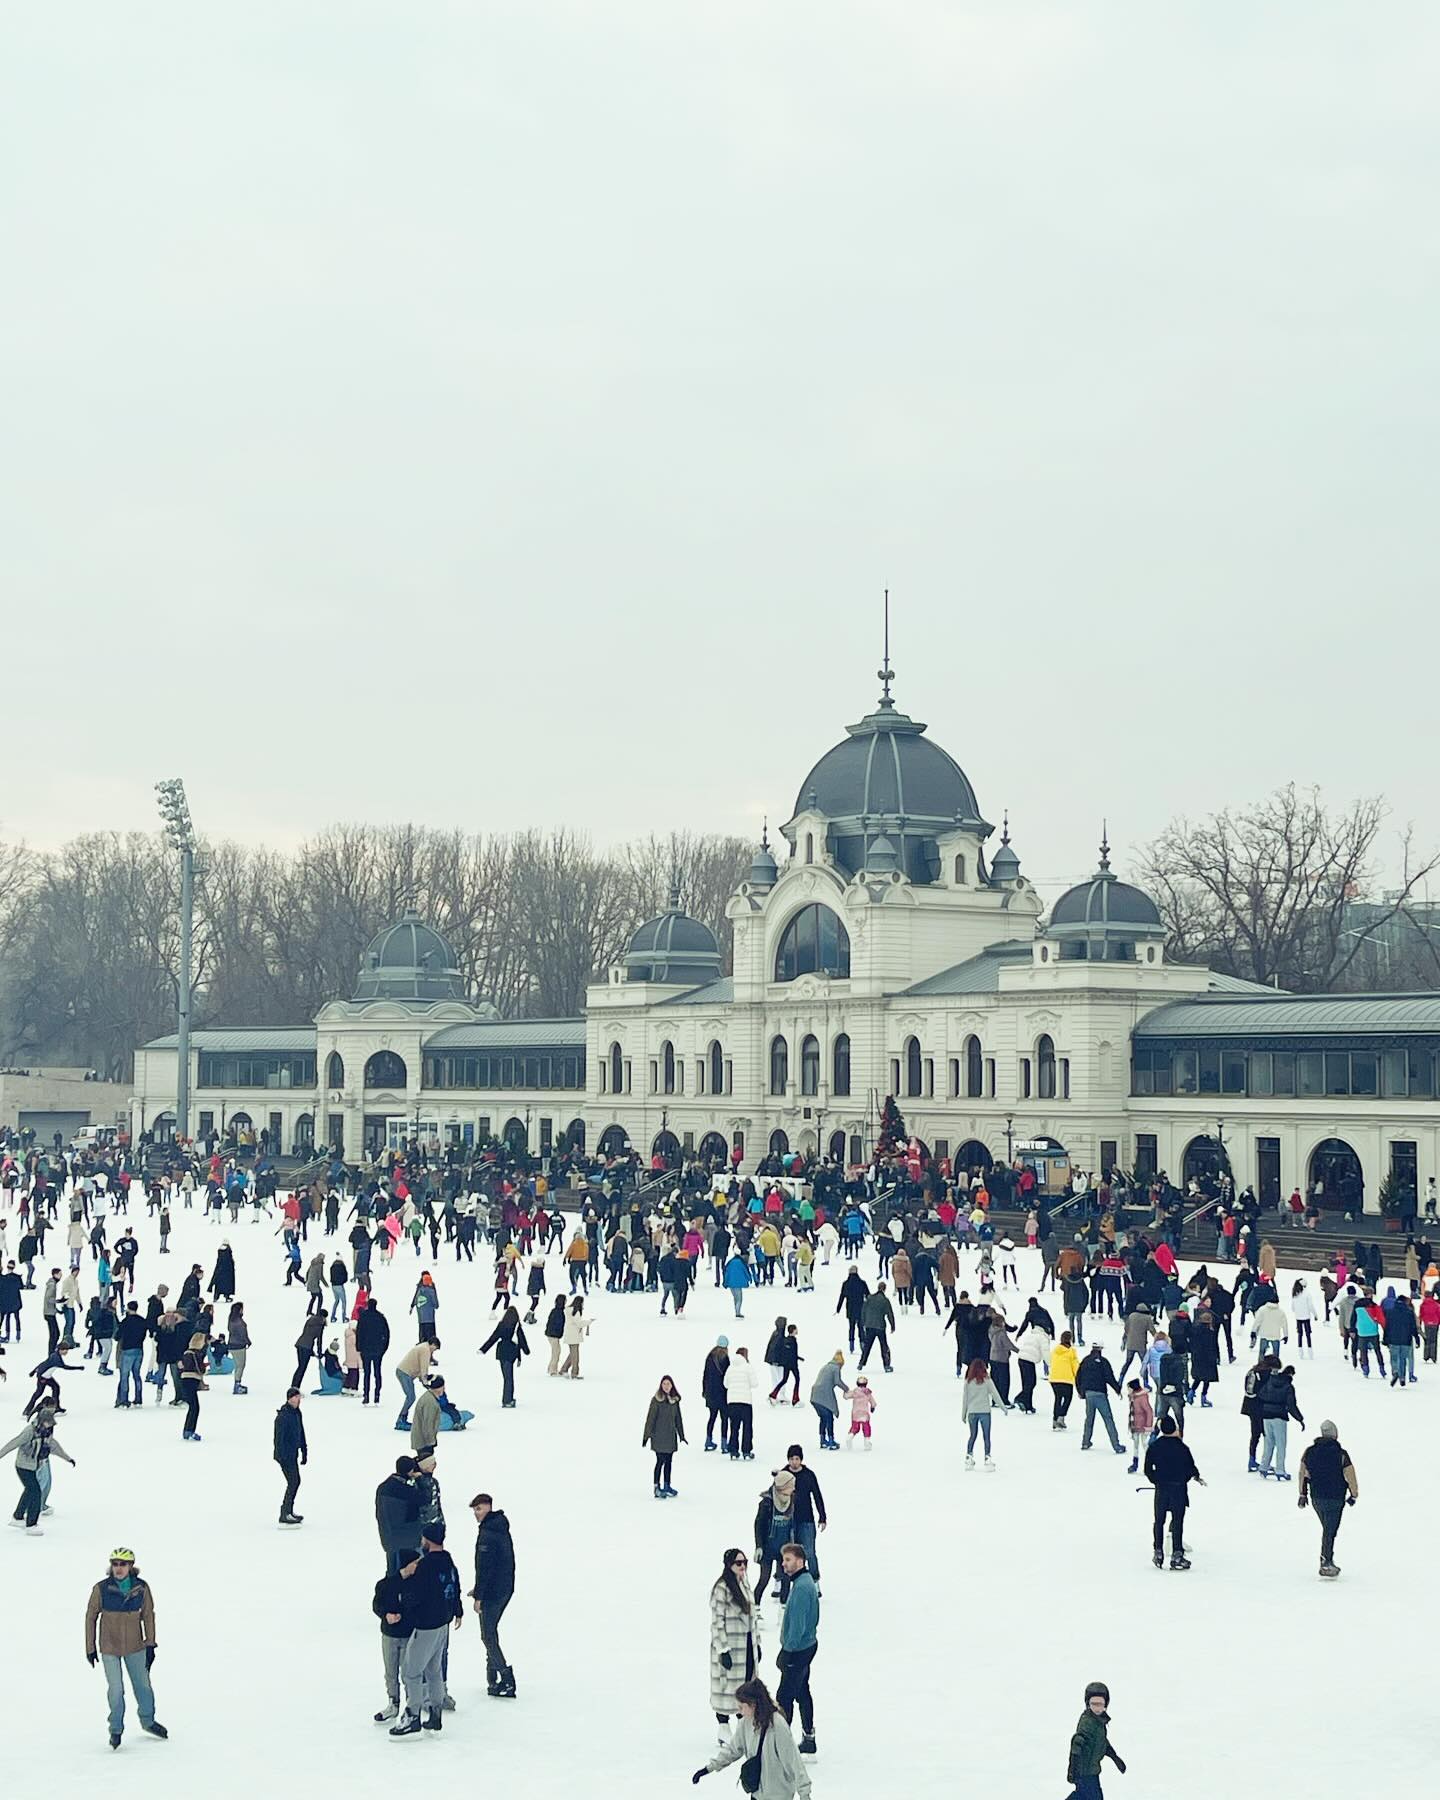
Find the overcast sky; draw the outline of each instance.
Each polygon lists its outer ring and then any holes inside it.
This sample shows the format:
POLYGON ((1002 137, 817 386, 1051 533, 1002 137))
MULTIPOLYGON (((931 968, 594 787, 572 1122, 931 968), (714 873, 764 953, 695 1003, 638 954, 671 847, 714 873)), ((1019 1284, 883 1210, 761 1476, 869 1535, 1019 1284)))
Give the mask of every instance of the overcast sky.
POLYGON ((86 828, 151 826, 155 779, 182 773, 203 831, 287 845, 339 817, 499 830, 572 823, 604 841, 678 826, 749 833, 788 814, 810 766, 876 698, 882 588, 891 587, 897 698, 965 767, 990 818, 1007 806, 1026 870, 1050 888, 1090 869, 1102 811, 1123 860, 1172 816, 1247 800, 1292 777, 1336 797, 1379 791, 1436 839, 1437 177, 1440 18, 1431 4, 1199 6, 648 0, 245 0, 79 0, 8 11, 0 70, 0 182, 6 267, 0 450, 7 706, 0 830, 47 844, 86 828))

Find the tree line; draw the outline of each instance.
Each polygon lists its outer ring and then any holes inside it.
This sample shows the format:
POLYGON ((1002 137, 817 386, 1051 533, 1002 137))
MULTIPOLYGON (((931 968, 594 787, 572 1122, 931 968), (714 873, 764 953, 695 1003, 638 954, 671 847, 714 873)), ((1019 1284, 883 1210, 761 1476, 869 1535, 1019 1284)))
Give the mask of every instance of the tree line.
MULTIPOLYGON (((682 908, 714 929, 728 970, 731 940, 724 904, 748 869, 752 847, 739 838, 676 833, 602 850, 569 829, 500 836, 360 824, 331 826, 288 854, 226 840, 201 847, 197 870, 193 1024, 306 1025, 327 1000, 352 994, 362 954, 373 936, 411 904, 449 939, 468 989, 510 1017, 575 1016, 587 982, 619 959, 636 924, 662 910, 675 880, 682 908)), ((1253 804, 1171 824, 1139 854, 1134 876, 1160 904, 1173 958, 1295 992, 1440 987, 1440 915, 1421 899, 1440 858, 1400 834, 1398 875, 1383 883, 1384 802, 1374 797, 1332 807, 1315 791, 1287 786, 1253 804)), ((86 1065, 119 1080, 131 1076, 135 1046, 174 1028, 179 964, 179 875, 176 855, 159 835, 93 833, 46 854, 0 842, 0 1062, 86 1065)))

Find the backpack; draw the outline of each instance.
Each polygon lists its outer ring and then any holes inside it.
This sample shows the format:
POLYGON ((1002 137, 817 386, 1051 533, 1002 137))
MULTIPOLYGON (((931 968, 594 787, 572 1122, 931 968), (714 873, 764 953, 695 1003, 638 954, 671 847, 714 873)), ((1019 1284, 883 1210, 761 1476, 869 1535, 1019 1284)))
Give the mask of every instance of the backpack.
POLYGON ((1247 1400, 1257 1399, 1264 1377, 1258 1369, 1253 1368, 1246 1373, 1244 1381, 1244 1395, 1247 1400))

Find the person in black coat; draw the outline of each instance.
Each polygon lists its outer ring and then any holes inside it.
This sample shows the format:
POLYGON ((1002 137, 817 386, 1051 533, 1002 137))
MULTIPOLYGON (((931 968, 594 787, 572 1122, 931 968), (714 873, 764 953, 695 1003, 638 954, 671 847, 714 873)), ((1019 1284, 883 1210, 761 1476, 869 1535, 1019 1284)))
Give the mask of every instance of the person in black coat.
POLYGON ((289 1526, 302 1523, 302 1517, 293 1511, 300 1484, 299 1466, 308 1462, 308 1448, 301 1410, 301 1391, 293 1385, 287 1392, 286 1400, 276 1413, 273 1432, 273 1458, 286 1476, 286 1487, 280 1510, 279 1523, 289 1526))
POLYGON ((717 1419, 723 1430, 727 1414, 727 1404, 725 1390, 725 1374, 729 1359, 728 1338, 721 1335, 706 1357, 702 1372, 702 1396, 707 1409, 706 1435, 704 1448, 707 1452, 716 1450, 715 1431, 717 1419))
POLYGON ((1145 1476, 1154 1488, 1153 1559, 1156 1567, 1163 1566, 1164 1525, 1168 1515, 1171 1526, 1171 1570, 1188 1570, 1191 1566, 1184 1555, 1183 1528, 1188 1499, 1188 1483, 1193 1480, 1205 1485, 1191 1453, 1181 1437, 1173 1417, 1167 1416, 1160 1421, 1160 1434, 1148 1445, 1143 1466, 1145 1476))
MULTIPOLYGON (((400 1708, 400 1669, 403 1653, 409 1634, 404 1620, 403 1579, 397 1572, 391 1572, 378 1580, 375 1587, 372 1609, 380 1622, 382 1642, 382 1655, 387 1699, 386 1706, 373 1716, 376 1723, 385 1723, 398 1715, 400 1708)), ((406 1554, 415 1555, 413 1549, 406 1554)))
POLYGON ((233 1300, 236 1292, 235 1268, 233 1252, 227 1241, 222 1243, 217 1253, 215 1267, 209 1285, 208 1290, 215 1299, 233 1300))
POLYGON ((505 1512, 495 1509, 491 1495, 480 1492, 470 1503, 479 1528, 475 1548, 475 1583, 471 1594, 486 1649, 487 1663, 487 1692, 493 1697, 516 1697, 514 1670, 506 1661, 498 1636, 498 1624, 513 1595, 515 1584, 515 1557, 509 1522, 505 1512))
POLYGON ((841 1286, 835 1313, 844 1312, 847 1320, 849 1339, 848 1348, 853 1354, 857 1347, 857 1340, 862 1330, 863 1309, 870 1292, 868 1285, 860 1274, 858 1268, 852 1267, 841 1286))
POLYGON ((320 1353, 320 1341, 327 1327, 328 1322, 323 1311, 309 1315, 295 1344, 297 1363, 291 1386, 300 1387, 311 1360, 320 1353))
POLYGON ((379 1484, 375 1492, 375 1512, 378 1534, 387 1559, 387 1568, 392 1575, 398 1571, 402 1557, 411 1553, 418 1547, 420 1534, 420 1496, 414 1481, 417 1468, 417 1460, 407 1454, 397 1458, 394 1472, 379 1484))
POLYGON ((372 1297, 356 1320, 356 1349, 360 1357, 363 1376, 362 1405, 370 1404, 372 1397, 378 1405, 381 1391, 382 1362, 390 1343, 390 1328, 388 1322, 372 1297))
POLYGON ((518 1310, 514 1305, 509 1305, 501 1320, 486 1342, 480 1346, 478 1353, 483 1354, 493 1349, 502 1372, 502 1408, 512 1408, 516 1405, 514 1386, 515 1369, 521 1357, 530 1353, 528 1344, 518 1310))

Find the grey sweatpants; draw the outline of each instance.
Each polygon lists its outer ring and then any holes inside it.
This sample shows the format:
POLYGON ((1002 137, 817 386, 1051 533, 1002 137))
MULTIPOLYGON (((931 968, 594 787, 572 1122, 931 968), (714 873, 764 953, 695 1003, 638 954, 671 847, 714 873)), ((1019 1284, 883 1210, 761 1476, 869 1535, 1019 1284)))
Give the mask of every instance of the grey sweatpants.
POLYGON ((439 1709, 443 1704, 446 1694, 442 1662, 449 1626, 415 1630, 406 1642, 401 1667, 407 1711, 417 1716, 426 1708, 439 1709))
POLYGON ((400 1699, 400 1679, 402 1659, 409 1640, 405 1638, 387 1635, 382 1632, 381 1640, 386 1696, 392 1704, 398 1706, 400 1699))

